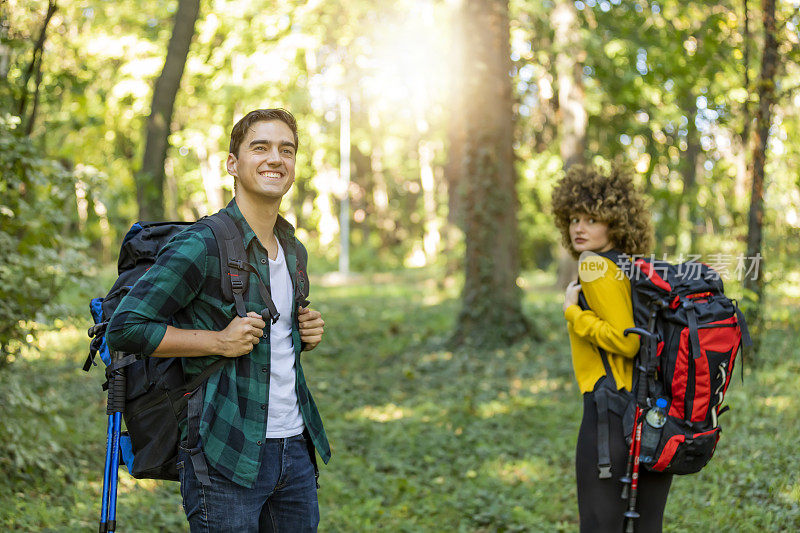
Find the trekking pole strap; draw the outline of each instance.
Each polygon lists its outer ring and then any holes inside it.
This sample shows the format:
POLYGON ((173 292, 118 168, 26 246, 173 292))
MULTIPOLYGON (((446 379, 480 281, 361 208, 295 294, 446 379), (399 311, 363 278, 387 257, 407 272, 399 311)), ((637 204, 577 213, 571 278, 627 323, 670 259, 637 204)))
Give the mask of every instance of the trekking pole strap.
POLYGON ((95 360, 97 354, 100 349, 102 341, 103 340, 99 337, 93 339, 90 343, 90 347, 89 354, 82 368, 87 373, 91 368, 91 367, 96 365, 95 360))
POLYGON ((102 346, 104 336, 108 323, 108 321, 96 324, 88 329, 88 336, 91 337, 89 354, 84 364, 83 369, 84 371, 88 372, 95 363, 95 359, 102 346))

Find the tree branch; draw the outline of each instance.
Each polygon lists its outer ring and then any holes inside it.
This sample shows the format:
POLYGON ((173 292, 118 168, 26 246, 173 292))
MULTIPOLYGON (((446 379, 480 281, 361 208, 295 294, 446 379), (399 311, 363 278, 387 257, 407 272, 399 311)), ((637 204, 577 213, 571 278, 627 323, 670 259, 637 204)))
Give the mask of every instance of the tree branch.
MULTIPOLYGON (((37 72, 37 81, 41 79, 40 73, 41 67, 41 58, 46 37, 46 30, 51 20, 57 9, 56 0, 49 0, 48 8, 40 33, 39 37, 34 45, 32 59, 23 77, 22 84, 22 93, 18 108, 18 116, 22 118, 26 110, 28 95, 28 84, 35 71, 37 72)), ((38 92, 38 81, 37 83, 37 94, 38 92)))
POLYGON ((776 33, 782 32, 790 21, 796 16, 800 16, 800 6, 794 8, 793 13, 788 16, 780 23, 776 29, 776 33))
POLYGON ((43 74, 42 73, 42 54, 40 54, 36 70, 36 74, 33 105, 25 130, 25 136, 30 137, 32 133, 38 108, 40 92, 40 88, 43 74))

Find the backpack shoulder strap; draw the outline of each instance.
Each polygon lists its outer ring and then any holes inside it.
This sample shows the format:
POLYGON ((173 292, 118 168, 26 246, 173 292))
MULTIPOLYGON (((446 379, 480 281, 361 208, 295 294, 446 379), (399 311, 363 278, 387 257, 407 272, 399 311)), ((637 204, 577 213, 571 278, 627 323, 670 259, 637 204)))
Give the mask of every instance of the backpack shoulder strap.
MULTIPOLYGON (((610 365, 606 351, 598 345, 595 345, 600 355, 606 375, 612 389, 617 390, 617 385, 612 371, 610 365)), ((591 310, 585 296, 581 290, 578 295, 578 305, 583 310, 591 310)))
POLYGON ((244 300, 244 295, 248 289, 250 272, 256 274, 259 292, 266 307, 260 312, 266 323, 268 317, 273 324, 278 321, 279 315, 268 288, 264 283, 255 267, 248 262, 241 232, 231 217, 222 210, 213 215, 202 218, 198 222, 211 228, 219 247, 221 280, 223 297, 227 300, 235 303, 237 315, 245 318, 247 312, 244 300))
POLYGON ((631 256, 622 253, 614 249, 604 252, 594 252, 597 254, 613 262, 622 272, 629 280, 632 276, 635 265, 631 260, 631 256))
MULTIPOLYGON (((596 254, 606 258, 619 265, 620 260, 624 254, 621 254, 618 250, 613 249, 603 252, 594 252, 596 254)), ((628 257, 630 256, 625 256, 628 257)))
MULTIPOLYGON (((598 473, 599 479, 607 479, 612 477, 610 451, 610 437, 609 406, 610 398, 622 397, 618 390, 616 382, 605 350, 600 345, 595 345, 601 359, 605 372, 605 379, 600 386, 595 389, 594 396, 597 412, 597 435, 598 473)), ((591 310, 582 291, 578 295, 578 305, 583 310, 591 310)), ((622 408, 615 404, 612 409, 615 413, 622 408)))
POLYGON ((295 238, 296 262, 296 279, 294 284, 295 292, 294 297, 299 307, 307 307, 311 303, 308 299, 310 291, 307 267, 308 254, 304 246, 295 238))
POLYGON ((244 265, 247 261, 241 234, 230 216, 222 210, 213 215, 202 218, 197 222, 207 226, 212 230, 219 249, 221 285, 223 297, 227 300, 235 303, 237 315, 243 318, 247 313, 243 296, 248 289, 249 281, 249 273, 245 270, 244 265))

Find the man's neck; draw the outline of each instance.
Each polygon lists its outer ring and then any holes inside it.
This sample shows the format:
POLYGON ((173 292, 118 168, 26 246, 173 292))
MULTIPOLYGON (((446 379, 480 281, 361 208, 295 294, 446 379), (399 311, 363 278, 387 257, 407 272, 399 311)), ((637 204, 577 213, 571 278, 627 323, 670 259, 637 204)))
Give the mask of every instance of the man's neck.
POLYGON ((243 216, 252 229, 261 243, 268 251, 272 251, 273 237, 274 228, 276 223, 280 204, 280 199, 274 202, 262 201, 254 202, 248 196, 242 195, 236 195, 235 198, 236 203, 243 216))

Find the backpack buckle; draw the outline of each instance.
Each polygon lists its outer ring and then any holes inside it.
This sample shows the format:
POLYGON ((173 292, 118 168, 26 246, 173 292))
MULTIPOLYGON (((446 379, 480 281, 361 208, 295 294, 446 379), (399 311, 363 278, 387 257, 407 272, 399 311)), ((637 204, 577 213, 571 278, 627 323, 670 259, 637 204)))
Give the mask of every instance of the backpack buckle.
POLYGON ((608 479, 612 477, 611 469, 611 465, 598 465, 599 473, 599 479, 608 479))
POLYGON ((103 333, 107 327, 108 321, 96 324, 89 328, 87 332, 89 337, 94 337, 103 333))
POLYGON ((243 290, 244 288, 244 282, 238 279, 231 279, 231 284, 233 289, 236 290, 243 290))
POLYGON ((280 317, 280 313, 277 313, 273 316, 268 308, 263 308, 260 313, 262 318, 265 322, 271 322, 272 325, 276 324, 280 317), (269 316, 269 321, 268 319, 269 316))
POLYGON ((245 270, 244 266, 244 262, 242 260, 234 259, 229 259, 227 265, 228 267, 232 267, 237 269, 240 270, 245 270))

